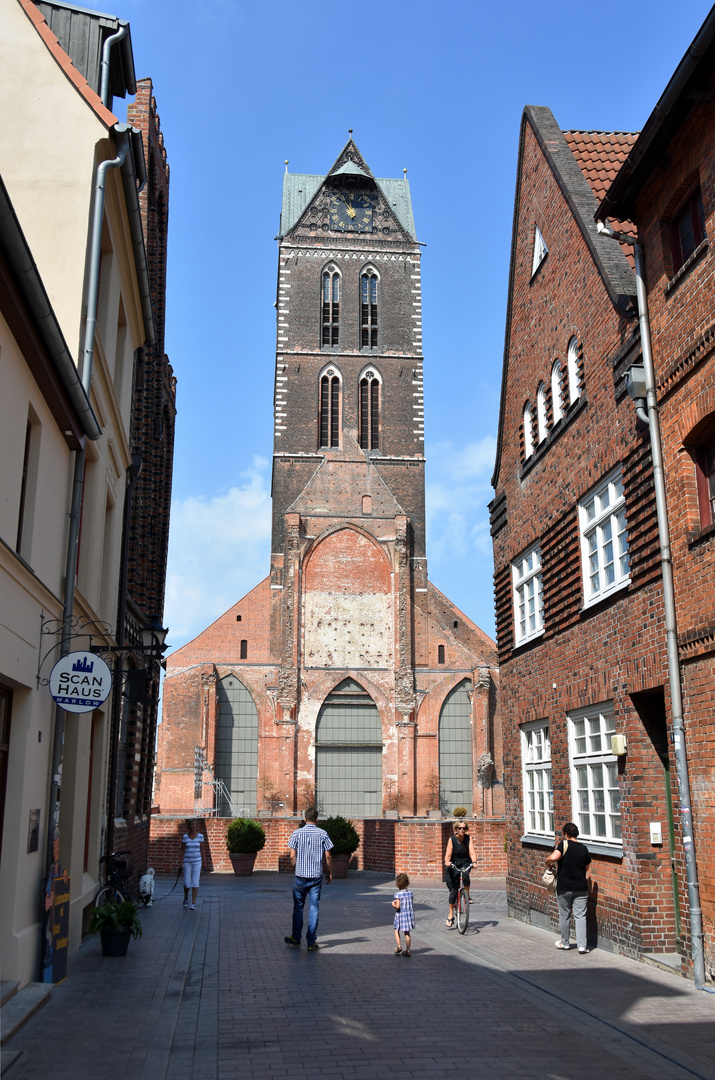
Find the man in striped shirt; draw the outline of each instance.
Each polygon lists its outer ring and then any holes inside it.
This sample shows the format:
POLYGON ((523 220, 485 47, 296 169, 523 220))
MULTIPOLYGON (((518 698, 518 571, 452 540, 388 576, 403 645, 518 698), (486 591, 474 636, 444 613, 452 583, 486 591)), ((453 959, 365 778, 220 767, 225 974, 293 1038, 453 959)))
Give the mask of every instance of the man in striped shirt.
POLYGON ((326 884, 330 883, 332 875, 332 857, 329 850, 334 846, 327 833, 316 826, 318 815, 316 808, 310 807, 304 812, 305 826, 295 831, 289 839, 290 861, 294 871, 292 934, 284 939, 289 946, 299 949, 302 935, 304 906, 308 899, 308 924, 306 937, 308 951, 317 951, 320 945, 316 942, 322 881, 322 861, 324 853, 327 867, 326 884))

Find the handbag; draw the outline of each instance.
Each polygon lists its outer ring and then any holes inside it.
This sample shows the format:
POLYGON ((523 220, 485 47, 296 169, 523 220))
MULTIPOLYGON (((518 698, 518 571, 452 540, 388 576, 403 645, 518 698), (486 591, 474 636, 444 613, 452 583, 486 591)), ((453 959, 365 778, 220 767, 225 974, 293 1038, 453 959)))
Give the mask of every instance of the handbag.
MULTIPOLYGON (((547 867, 542 877, 542 882, 549 893, 556 893, 557 886, 558 862, 547 867)), ((564 846, 562 856, 566 853, 568 845, 568 840, 563 841, 564 846)))

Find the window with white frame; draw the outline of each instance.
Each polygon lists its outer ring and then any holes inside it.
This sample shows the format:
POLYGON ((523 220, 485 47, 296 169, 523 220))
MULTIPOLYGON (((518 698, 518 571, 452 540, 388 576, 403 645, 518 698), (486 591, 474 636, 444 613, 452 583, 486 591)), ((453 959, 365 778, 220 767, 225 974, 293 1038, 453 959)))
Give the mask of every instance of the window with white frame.
POLYGON ((613 591, 626 585, 630 581, 625 499, 620 467, 607 476, 579 505, 584 591, 584 600, 586 605, 601 599, 613 591))
POLYGON ((533 277, 548 253, 548 248, 539 227, 535 226, 531 276, 533 277))
POLYGON ((553 423, 555 424, 563 417, 562 392, 562 377, 560 360, 557 359, 552 366, 551 377, 552 406, 553 416, 553 423))
POLYGON ((554 831, 553 793, 552 784, 550 729, 548 722, 542 720, 524 725, 521 729, 524 808, 524 823, 525 833, 553 837, 554 831))
POLYGON ((539 443, 546 439, 548 432, 548 427, 546 401, 546 390, 542 381, 537 388, 537 434, 539 443))
POLYGON ((532 410, 531 406, 528 402, 524 408, 523 417, 524 441, 524 454, 526 460, 532 455, 534 448, 532 424, 532 410))
POLYGON ((611 736, 616 733, 612 702, 606 702, 577 711, 568 715, 570 760, 572 791, 572 812, 583 840, 621 845, 620 793, 617 758, 611 753, 611 736))
POLYGON ((569 405, 579 398, 581 391, 579 365, 579 349, 577 339, 573 336, 568 343, 567 358, 568 387, 569 391, 569 405))
POLYGON ((536 544, 516 560, 512 565, 515 629, 515 644, 519 645, 543 633, 543 600, 540 545, 536 544))

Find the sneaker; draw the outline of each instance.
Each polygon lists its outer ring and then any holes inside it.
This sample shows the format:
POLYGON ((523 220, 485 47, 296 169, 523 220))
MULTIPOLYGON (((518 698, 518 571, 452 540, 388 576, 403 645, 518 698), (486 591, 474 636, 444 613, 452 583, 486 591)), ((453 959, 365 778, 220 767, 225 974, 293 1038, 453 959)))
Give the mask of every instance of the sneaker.
POLYGON ((307 945, 307 951, 310 952, 318 951, 320 947, 318 943, 316 942, 311 945, 307 945))
POLYGON ((190 910, 196 910, 196 905, 192 903, 191 905, 190 903, 190 910))
POLYGON ((296 940, 292 935, 284 938, 285 943, 291 947, 296 948, 300 948, 300 941, 296 940))
POLYGON ((561 940, 557 940, 555 943, 556 948, 563 950, 569 950, 571 946, 568 944, 564 944, 561 940))
POLYGON ((184 907, 188 907, 189 903, 188 899, 184 899, 183 904, 184 907))
POLYGON ((579 954, 584 955, 584 954, 588 954, 590 950, 586 948, 579 947, 578 950, 579 954))

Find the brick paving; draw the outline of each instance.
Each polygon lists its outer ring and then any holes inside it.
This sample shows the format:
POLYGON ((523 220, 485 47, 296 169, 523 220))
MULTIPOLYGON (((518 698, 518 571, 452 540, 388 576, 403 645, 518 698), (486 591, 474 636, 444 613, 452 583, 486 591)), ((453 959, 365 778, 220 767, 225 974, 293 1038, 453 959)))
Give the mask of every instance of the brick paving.
MULTIPOLYGON (((287 949, 282 938, 290 930, 291 877, 260 872, 245 880, 227 875, 205 876, 196 913, 181 907, 181 888, 142 914, 144 934, 124 959, 102 958, 98 940, 90 939, 71 959, 68 980, 54 989, 50 1002, 6 1044, 6 1051, 22 1053, 5 1074, 9 1080, 90 1080, 222 1080, 325 1077, 334 1080, 389 1080, 451 1076, 569 1080, 587 1075, 612 1080, 715 1079, 715 998, 679 977, 598 949, 586 956, 556 951, 553 934, 507 919, 503 889, 474 887, 470 926, 465 936, 445 929, 446 889, 440 885, 414 882, 416 921, 411 958, 393 955, 391 895, 395 886, 385 875, 363 873, 323 888, 318 953, 287 949)), ((170 880, 157 880, 157 896, 168 891, 170 880)))

